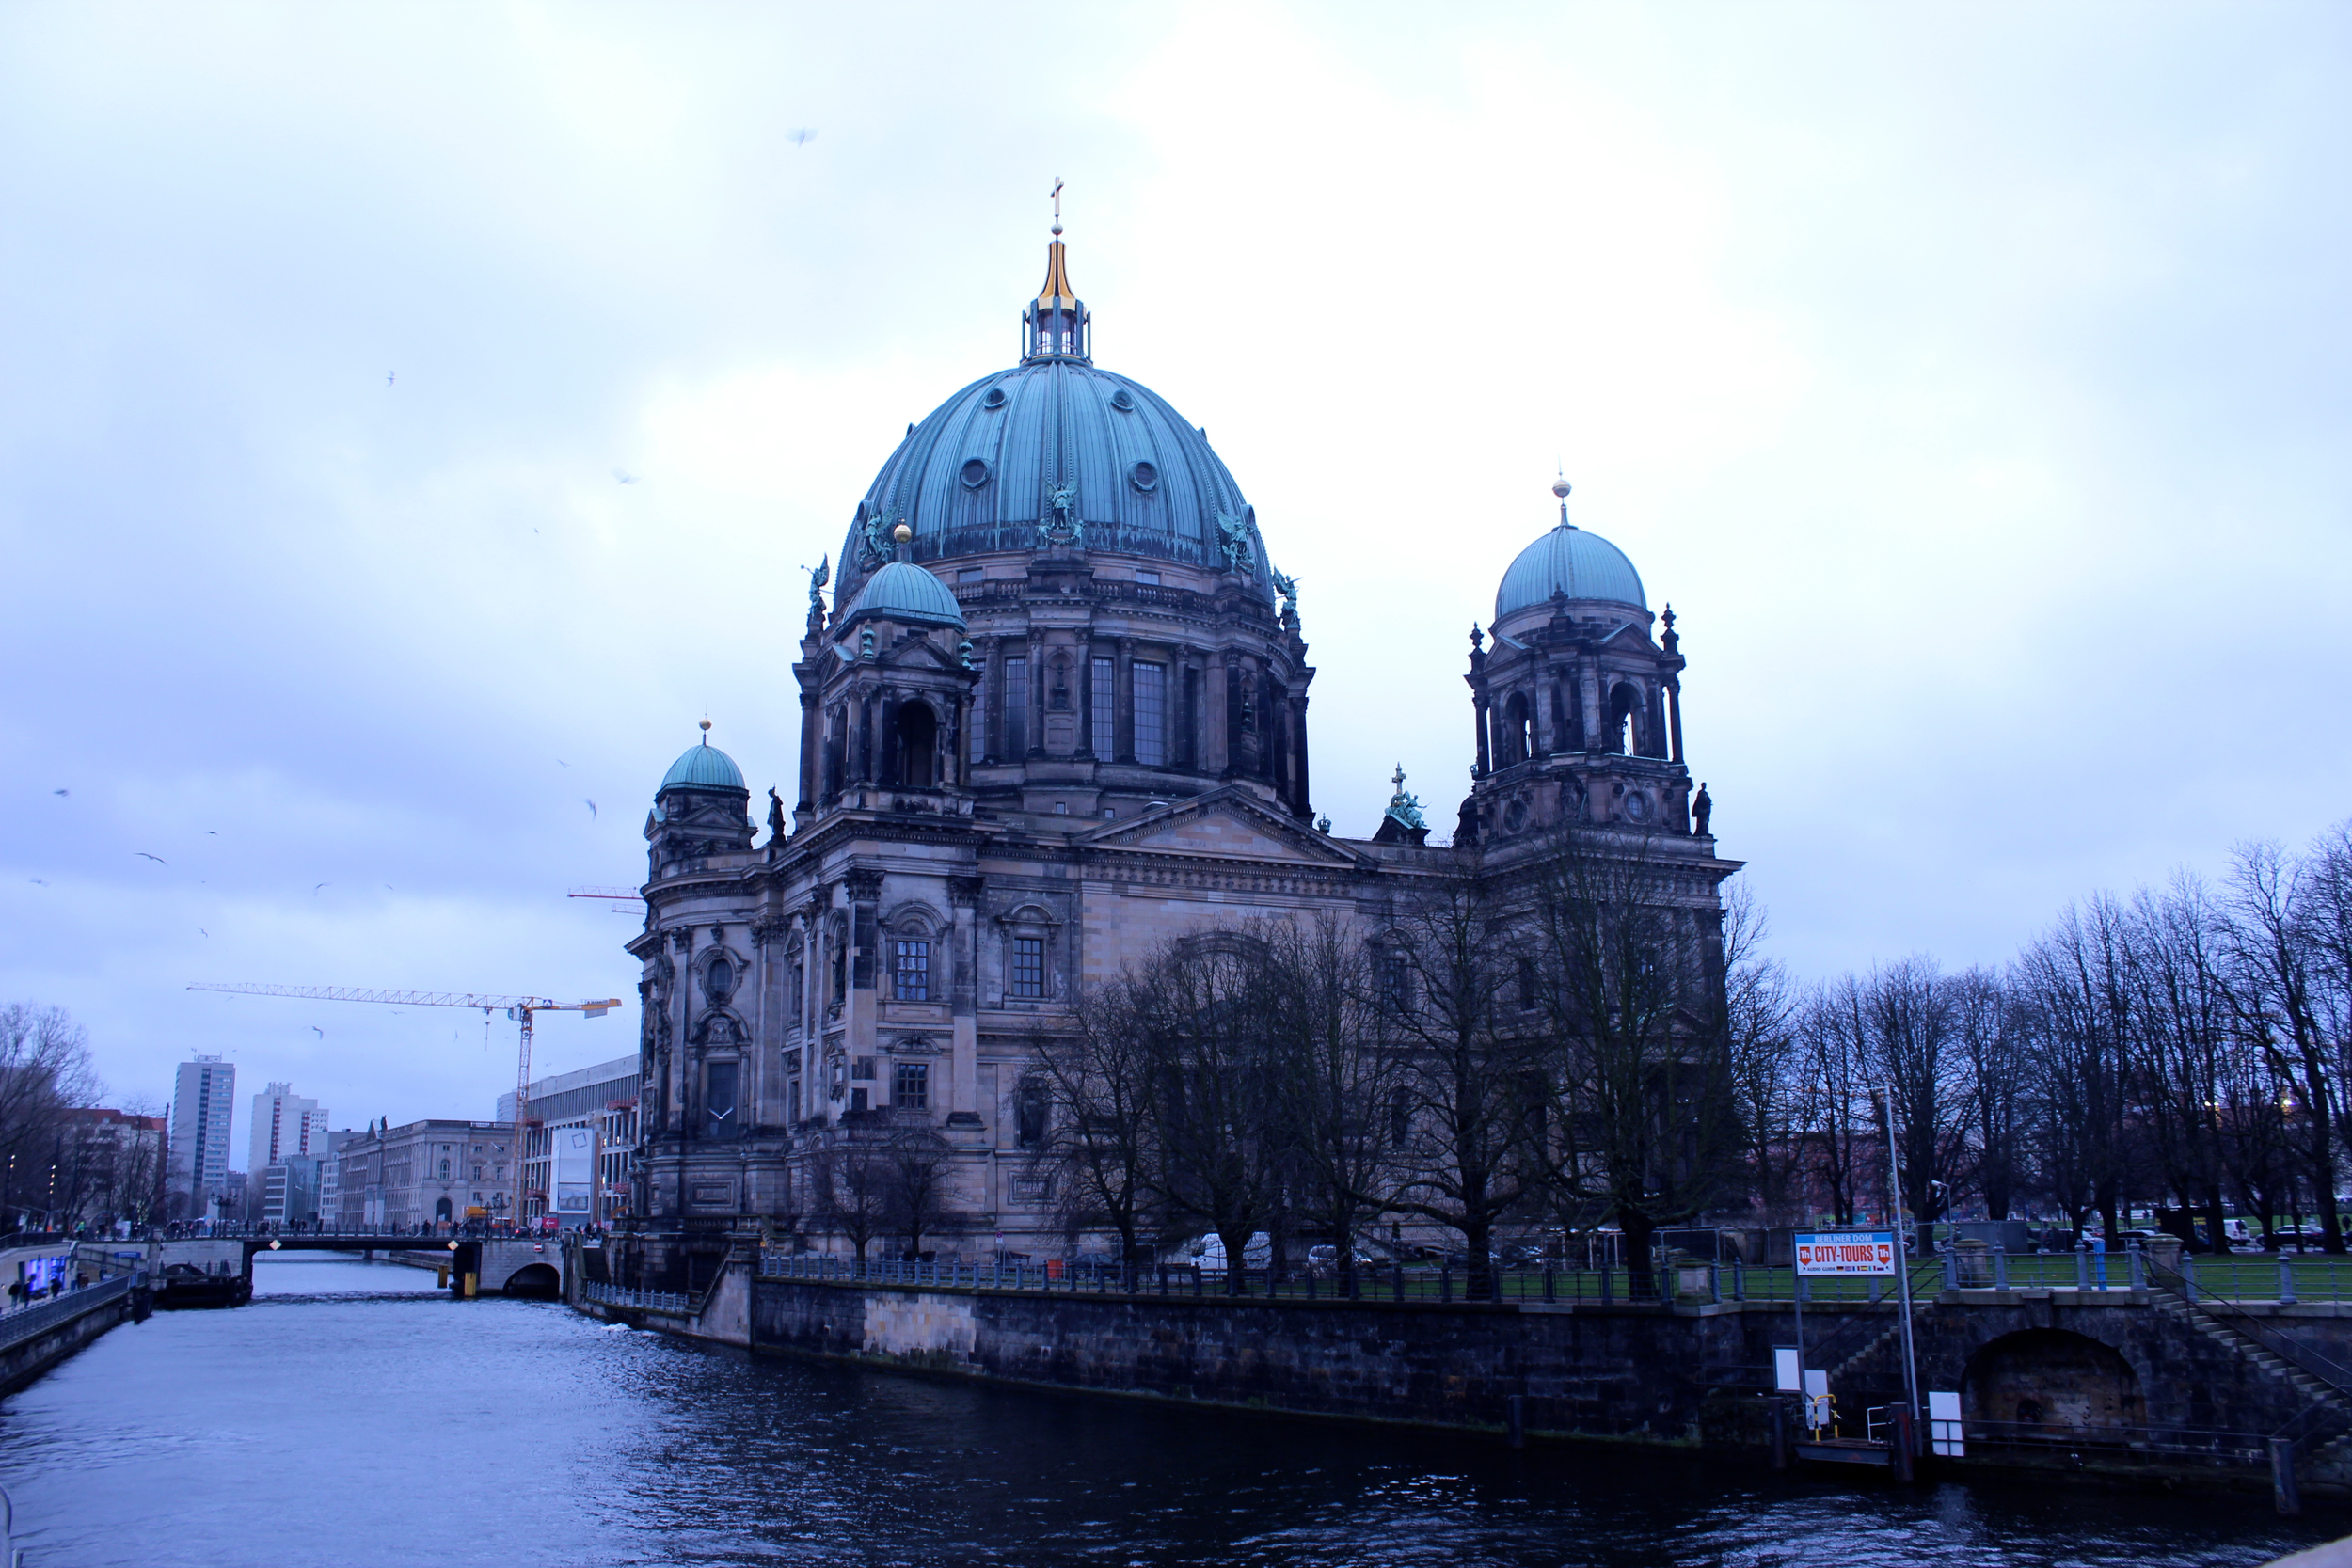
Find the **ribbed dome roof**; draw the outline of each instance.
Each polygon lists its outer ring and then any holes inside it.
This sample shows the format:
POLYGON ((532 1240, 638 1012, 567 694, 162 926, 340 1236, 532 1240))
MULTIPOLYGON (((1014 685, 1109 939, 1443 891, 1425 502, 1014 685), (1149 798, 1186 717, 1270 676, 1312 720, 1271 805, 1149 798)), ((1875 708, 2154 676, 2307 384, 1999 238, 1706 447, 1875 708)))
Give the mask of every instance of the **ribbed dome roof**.
POLYGON ((1496 623, 1516 611, 1548 602, 1556 589, 1569 600, 1597 601, 1647 609, 1640 576, 1624 553, 1597 535, 1564 522, 1522 550, 1503 575, 1495 603, 1496 623))
POLYGON ((1075 509, 1089 552, 1112 551, 1212 566, 1219 564, 1219 513, 1247 525, 1254 592, 1271 602, 1268 561, 1249 505, 1202 434, 1150 388, 1079 358, 1045 356, 974 381, 910 430, 860 504, 842 555, 842 589, 852 590, 888 556, 891 531, 902 520, 914 530, 914 556, 919 563, 1035 546, 1056 485, 1075 483, 1075 509))
POLYGON ((727 754, 709 745, 707 739, 683 752, 672 766, 663 779, 660 789, 684 786, 743 790, 747 787, 739 768, 727 754))
POLYGON ((843 628, 866 616, 881 616, 905 623, 963 627, 965 621, 952 593, 928 569, 909 562, 893 561, 882 565, 866 582, 842 622, 843 628))

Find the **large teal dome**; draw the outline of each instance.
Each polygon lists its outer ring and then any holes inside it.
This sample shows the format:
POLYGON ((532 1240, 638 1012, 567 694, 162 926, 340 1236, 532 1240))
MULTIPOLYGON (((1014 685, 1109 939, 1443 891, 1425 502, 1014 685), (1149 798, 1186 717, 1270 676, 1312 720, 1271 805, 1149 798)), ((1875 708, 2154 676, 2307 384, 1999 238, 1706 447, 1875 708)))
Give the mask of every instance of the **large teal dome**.
POLYGON ((681 786, 736 790, 746 790, 747 786, 739 768, 726 753, 709 745, 707 739, 684 752, 669 769, 660 785, 661 790, 681 786))
POLYGON ((1139 383, 1072 358, 1048 358, 1017 366, 969 384, 909 431, 860 504, 843 549, 843 588, 852 588, 887 558, 891 531, 902 521, 914 530, 914 557, 918 563, 1034 546, 1057 484, 1075 483, 1075 512, 1089 548, 1214 567, 1223 541, 1219 514, 1246 527, 1255 592, 1270 601, 1269 571, 1252 510, 1205 436, 1164 400, 1139 383))
POLYGON ((1567 523, 1564 517, 1560 525, 1521 551, 1505 572, 1499 589, 1494 611, 1496 623, 1517 611, 1547 603, 1557 592, 1571 601, 1597 601, 1647 610, 1640 576, 1627 556, 1605 539, 1567 523))
POLYGON ((1231 545, 1253 594, 1271 605, 1270 568, 1251 507, 1200 430, 1148 388, 1093 364, 1089 315, 1069 286, 1060 240, 1050 245, 1047 285, 1025 317, 1026 353, 1021 364, 973 381, 908 430, 857 508, 842 554, 838 588, 845 599, 893 558, 892 532, 901 521, 913 529, 913 561, 921 563, 1037 547, 1042 519, 1078 523, 1088 550, 1159 559, 1217 571, 1228 563, 1231 545))

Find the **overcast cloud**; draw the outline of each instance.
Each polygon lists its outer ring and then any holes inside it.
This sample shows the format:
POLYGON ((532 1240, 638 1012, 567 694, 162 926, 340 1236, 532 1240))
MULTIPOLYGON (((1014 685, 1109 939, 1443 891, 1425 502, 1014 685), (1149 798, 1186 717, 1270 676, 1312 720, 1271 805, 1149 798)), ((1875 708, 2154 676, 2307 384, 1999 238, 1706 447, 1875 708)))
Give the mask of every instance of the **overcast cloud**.
MULTIPOLYGON (((339 1122, 488 1114, 513 1075, 513 1026, 469 1014, 195 994, 194 979, 634 997, 633 922, 564 891, 640 881, 649 793, 706 711, 757 791, 793 778, 797 702, 788 673, 805 582, 907 422, 1016 354, 1018 305, 1040 278, 1049 182, 1065 176, 1073 278, 1095 312, 1098 360, 1152 385, 1212 436, 1303 595, 1318 800, 1342 832, 1369 832, 1400 760, 1437 822, 1451 825, 1471 748, 1463 655, 1511 555, 1551 524, 1554 461, 1574 481, 1573 516, 1624 548, 1684 631, 1687 745, 1787 959, 1807 976, 1925 950, 1951 963, 2001 960, 2074 896, 2219 863, 2236 840, 2304 837, 2352 813, 2346 784, 2347 392, 2352 19, 2340 5, 1371 7, 13 7, 0 12, 0 997, 64 1005, 89 1026, 116 1095, 159 1097, 192 1049, 326 1100, 339 1122)), ((543 1026, 540 1067, 560 1071, 633 1049, 634 1011, 543 1026)))

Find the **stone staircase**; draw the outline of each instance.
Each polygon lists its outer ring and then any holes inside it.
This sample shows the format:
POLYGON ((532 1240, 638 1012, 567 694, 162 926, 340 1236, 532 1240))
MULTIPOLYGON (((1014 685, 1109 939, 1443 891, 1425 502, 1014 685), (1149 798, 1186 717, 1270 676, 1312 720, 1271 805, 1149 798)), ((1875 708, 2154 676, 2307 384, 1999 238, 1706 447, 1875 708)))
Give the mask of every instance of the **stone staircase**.
POLYGON ((2301 1413, 2293 1424, 2300 1424, 2315 1414, 2333 1419, 2344 1430, 2306 1447, 2300 1464, 2313 1474, 2352 1473, 2352 1390, 2310 1372, 2260 1340, 2169 1290, 2159 1289, 2151 1292, 2156 1308, 2169 1318, 2225 1349, 2274 1384, 2292 1389, 2301 1413))

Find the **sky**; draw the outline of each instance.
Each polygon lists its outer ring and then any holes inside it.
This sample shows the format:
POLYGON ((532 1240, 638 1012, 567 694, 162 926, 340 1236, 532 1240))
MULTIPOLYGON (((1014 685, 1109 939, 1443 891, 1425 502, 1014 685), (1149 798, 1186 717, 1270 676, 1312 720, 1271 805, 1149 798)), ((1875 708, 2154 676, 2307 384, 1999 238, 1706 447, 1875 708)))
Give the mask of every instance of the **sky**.
POLYGON ((161 1101, 191 1051, 323 1100, 339 1124, 490 1114, 516 1073, 514 1025, 472 1012, 191 992, 210 981, 631 999, 610 1018, 544 1017, 535 1067, 561 1072, 634 1050, 632 916, 566 892, 641 881, 651 790, 706 714, 757 793, 795 777, 794 657, 806 579, 911 420, 1017 356, 1019 307, 1040 279, 1053 179, 1101 364, 1152 385, 1211 436, 1302 595, 1317 802, 1343 834, 1371 832, 1400 763, 1436 823, 1451 824, 1472 751, 1464 657, 1511 557, 1552 525, 1559 469, 1577 522, 1624 548, 1683 632, 1686 749, 1784 962, 1807 980, 1924 952, 1949 965, 2002 962, 2074 898, 2223 866, 2233 844, 2304 840, 2348 816, 2352 471, 2352 12, 2334 5, 1375 5, 9 7, 0 27, 0 998, 69 1008, 119 1101, 161 1101))

